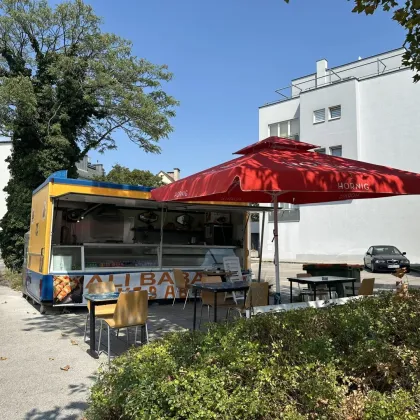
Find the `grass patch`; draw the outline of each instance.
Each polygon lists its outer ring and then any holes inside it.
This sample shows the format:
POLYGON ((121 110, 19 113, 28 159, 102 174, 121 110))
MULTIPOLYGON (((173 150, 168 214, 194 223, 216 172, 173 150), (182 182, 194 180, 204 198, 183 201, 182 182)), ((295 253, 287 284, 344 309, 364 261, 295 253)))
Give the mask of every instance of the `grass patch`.
POLYGON ((23 273, 14 271, 7 269, 5 269, 3 273, 0 273, 0 284, 3 285, 7 286, 13 289, 13 290, 20 291, 22 290, 22 274, 23 273))

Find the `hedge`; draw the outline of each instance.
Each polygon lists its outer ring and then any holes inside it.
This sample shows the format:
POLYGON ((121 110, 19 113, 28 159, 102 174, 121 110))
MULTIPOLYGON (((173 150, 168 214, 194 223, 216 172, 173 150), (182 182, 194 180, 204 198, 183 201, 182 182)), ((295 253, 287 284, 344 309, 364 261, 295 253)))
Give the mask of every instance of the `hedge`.
POLYGON ((420 293, 412 291, 409 298, 402 298, 389 293, 326 309, 307 309, 260 316, 227 324, 211 326, 209 332, 186 332, 166 335, 163 339, 142 347, 132 349, 115 360, 109 369, 102 370, 90 396, 90 406, 86 414, 88 420, 145 419, 255 419, 259 420, 284 419, 294 420, 313 419, 418 419, 420 415, 420 310, 420 293))

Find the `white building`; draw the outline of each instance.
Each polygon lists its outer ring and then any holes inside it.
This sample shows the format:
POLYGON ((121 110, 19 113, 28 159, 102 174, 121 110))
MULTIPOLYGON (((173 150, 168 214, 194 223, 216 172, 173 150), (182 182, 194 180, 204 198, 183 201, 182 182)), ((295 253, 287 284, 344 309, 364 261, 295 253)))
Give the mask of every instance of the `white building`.
POLYGON ((166 172, 161 170, 157 175, 158 176, 161 178, 163 183, 167 185, 168 184, 172 183, 179 180, 180 178, 180 170, 179 168, 175 168, 173 169, 175 170, 166 172))
MULTIPOLYGON (((259 110, 259 138, 264 139, 270 135, 289 136, 320 146, 320 152, 416 172, 420 172, 420 83, 413 84, 413 72, 401 64, 403 49, 399 49, 329 69, 326 59, 316 62, 316 73, 293 80, 287 96, 286 88, 276 91, 282 96, 282 100, 262 106, 259 110)), ((279 214, 280 259, 284 261, 359 261, 370 245, 378 244, 391 244, 406 252, 412 262, 420 263, 420 196, 357 200, 336 204, 308 205, 296 207, 286 203, 279 214)), ((274 252, 272 241, 273 223, 271 215, 265 228, 263 258, 272 260, 274 252)))
POLYGON ((10 174, 9 172, 8 165, 5 161, 6 158, 10 156, 12 149, 12 145, 11 141, 4 138, 0 138, 0 219, 3 217, 7 209, 6 200, 7 194, 3 191, 7 184, 10 178, 10 174))

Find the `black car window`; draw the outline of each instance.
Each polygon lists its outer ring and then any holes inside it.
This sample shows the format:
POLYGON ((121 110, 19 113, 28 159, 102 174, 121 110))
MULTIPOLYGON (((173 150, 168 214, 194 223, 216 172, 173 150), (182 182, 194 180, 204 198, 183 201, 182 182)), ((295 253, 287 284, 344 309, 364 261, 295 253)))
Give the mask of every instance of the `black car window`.
POLYGON ((374 255, 401 255, 400 251, 395 247, 391 246, 387 246, 389 247, 374 247, 373 252, 374 255))
POLYGON ((374 248, 370 247, 367 252, 368 254, 372 254, 373 249, 374 248))

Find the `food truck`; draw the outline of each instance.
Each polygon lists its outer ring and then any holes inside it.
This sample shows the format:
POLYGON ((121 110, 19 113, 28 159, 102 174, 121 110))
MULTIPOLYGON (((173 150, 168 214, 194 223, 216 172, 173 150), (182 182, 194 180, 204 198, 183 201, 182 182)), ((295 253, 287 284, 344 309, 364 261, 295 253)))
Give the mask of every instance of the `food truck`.
POLYGON ((41 305, 41 313, 47 305, 85 305, 84 294, 92 282, 114 282, 117 291, 138 290, 147 290, 156 296, 157 300, 173 299, 175 292, 172 269, 181 268, 189 283, 199 282, 203 272, 208 269, 215 270, 223 268, 223 258, 227 256, 238 256, 243 270, 248 269, 248 257, 247 212, 256 208, 233 203, 216 204, 208 203, 159 203, 151 200, 151 188, 68 178, 65 170, 52 175, 33 192, 29 234, 26 238, 25 255, 25 273, 23 281, 23 293, 41 305))

